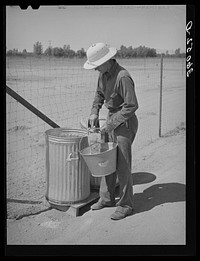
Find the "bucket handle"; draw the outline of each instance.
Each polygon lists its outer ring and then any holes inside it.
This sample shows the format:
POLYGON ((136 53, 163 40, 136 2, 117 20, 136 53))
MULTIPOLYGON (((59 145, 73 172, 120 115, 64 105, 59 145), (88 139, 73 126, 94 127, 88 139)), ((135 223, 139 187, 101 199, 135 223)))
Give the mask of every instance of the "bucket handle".
POLYGON ((79 157, 72 157, 73 154, 75 155, 76 154, 78 155, 78 153, 73 153, 69 153, 69 154, 66 160, 67 162, 75 160, 79 160, 79 157))
POLYGON ((98 163, 99 166, 102 167, 106 167, 108 165, 109 161, 108 160, 103 162, 98 163))

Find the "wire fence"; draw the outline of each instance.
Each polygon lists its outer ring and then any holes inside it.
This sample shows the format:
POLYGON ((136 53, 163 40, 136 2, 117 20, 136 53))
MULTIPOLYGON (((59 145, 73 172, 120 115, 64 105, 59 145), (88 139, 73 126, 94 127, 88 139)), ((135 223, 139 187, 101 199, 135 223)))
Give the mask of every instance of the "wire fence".
MULTIPOLYGON (((80 123, 82 119, 86 119, 89 115, 97 84, 98 72, 91 70, 83 70, 84 59, 49 58, 45 57, 39 58, 28 56, 26 57, 7 57, 6 62, 6 83, 9 87, 57 124, 61 127, 75 129, 80 128, 80 123)), ((45 138, 44 134, 46 130, 51 128, 47 123, 42 120, 8 94, 6 94, 6 107, 7 177, 7 199, 36 200, 41 199, 44 195, 46 190, 45 173, 45 138)), ((125 67, 131 75, 135 83, 136 92, 139 104, 139 108, 136 113, 139 120, 139 129, 133 147, 134 155, 151 142, 159 137, 160 83, 161 58, 156 58, 118 59, 119 64, 125 67)), ((161 133, 163 135, 185 122, 186 104, 185 105, 186 85, 185 58, 164 58, 163 62, 162 87, 162 100, 161 133)), ((104 117, 108 110, 103 106, 99 117, 104 117)))

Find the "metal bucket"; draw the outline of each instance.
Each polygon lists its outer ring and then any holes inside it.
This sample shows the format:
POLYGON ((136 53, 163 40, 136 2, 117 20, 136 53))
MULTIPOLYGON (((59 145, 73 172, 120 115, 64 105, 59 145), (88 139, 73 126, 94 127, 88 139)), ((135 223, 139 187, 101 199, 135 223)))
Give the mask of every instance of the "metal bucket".
POLYGON ((104 143, 100 143, 100 153, 92 153, 91 155, 91 149, 90 147, 86 147, 86 148, 80 151, 80 153, 83 157, 86 163, 92 174, 92 176, 99 177, 109 175, 115 172, 116 170, 117 150, 117 144, 112 142, 108 142, 104 143))
POLYGON ((82 137, 87 135, 86 131, 77 129, 73 129, 56 128, 45 131, 46 143, 46 179, 47 183, 46 198, 50 203, 57 205, 64 205, 66 206, 76 202, 82 201, 90 195, 90 172, 85 162, 79 154, 80 149, 82 149, 79 144, 82 137))
MULTIPOLYGON (((90 184, 92 189, 98 189, 100 186, 101 181, 101 177, 96 177, 92 176, 92 175, 89 169, 88 170, 90 174, 90 184)), ((82 150, 89 146, 88 139, 87 135, 86 137, 82 137, 80 143, 80 149, 82 150)), ((84 162, 86 161, 83 158, 84 162)))
MULTIPOLYGON (((90 182, 91 188, 96 189, 98 189, 100 186, 101 181, 101 177, 97 177, 92 175, 91 173, 90 176, 90 182)), ((80 124, 81 128, 87 131, 88 127, 88 118, 83 118, 85 119, 81 119, 80 124)), ((102 127, 103 127, 104 123, 105 125, 106 119, 107 118, 99 118, 99 126, 102 127)), ((84 150, 84 148, 89 146, 88 142, 83 148, 84 150)))

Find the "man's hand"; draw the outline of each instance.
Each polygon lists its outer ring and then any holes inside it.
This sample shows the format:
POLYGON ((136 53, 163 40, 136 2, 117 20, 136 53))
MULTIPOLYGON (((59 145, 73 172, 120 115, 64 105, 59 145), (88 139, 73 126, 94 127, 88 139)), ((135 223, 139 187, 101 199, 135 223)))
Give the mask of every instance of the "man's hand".
POLYGON ((109 133, 113 130, 110 125, 106 124, 105 125, 104 124, 102 128, 100 128, 101 135, 102 134, 109 133))
POLYGON ((91 114, 88 120, 88 125, 90 128, 94 128, 96 123, 97 123, 98 119, 98 115, 94 114, 91 114))

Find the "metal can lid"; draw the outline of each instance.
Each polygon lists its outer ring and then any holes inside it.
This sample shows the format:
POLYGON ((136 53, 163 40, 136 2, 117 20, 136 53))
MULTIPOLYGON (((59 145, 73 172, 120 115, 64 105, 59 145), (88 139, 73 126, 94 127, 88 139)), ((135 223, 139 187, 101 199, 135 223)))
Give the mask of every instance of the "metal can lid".
POLYGON ((80 138, 86 135, 87 133, 86 131, 78 129, 74 129, 60 128, 53 128, 55 129, 50 129, 45 132, 47 136, 51 136, 52 137, 66 139, 64 138, 68 139, 75 138, 80 138))

